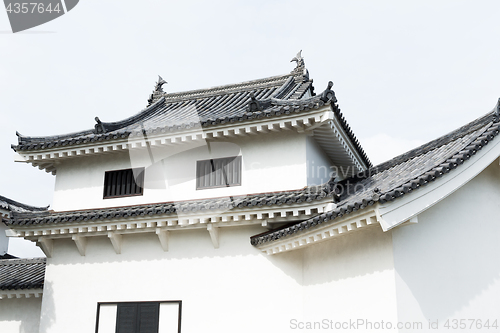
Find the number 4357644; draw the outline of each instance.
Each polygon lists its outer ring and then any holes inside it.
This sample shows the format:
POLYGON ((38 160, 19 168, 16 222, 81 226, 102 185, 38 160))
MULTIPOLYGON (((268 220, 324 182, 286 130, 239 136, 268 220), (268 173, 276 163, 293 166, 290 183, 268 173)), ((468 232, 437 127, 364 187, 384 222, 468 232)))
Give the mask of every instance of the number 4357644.
POLYGON ((42 13, 46 12, 50 13, 55 12, 59 13, 61 10, 58 2, 52 7, 51 3, 45 6, 44 3, 9 3, 6 8, 7 13, 42 13))
POLYGON ((448 329, 497 329, 498 327, 497 321, 496 319, 490 323, 489 319, 483 322, 481 319, 447 319, 445 323, 444 322, 444 327, 448 329))

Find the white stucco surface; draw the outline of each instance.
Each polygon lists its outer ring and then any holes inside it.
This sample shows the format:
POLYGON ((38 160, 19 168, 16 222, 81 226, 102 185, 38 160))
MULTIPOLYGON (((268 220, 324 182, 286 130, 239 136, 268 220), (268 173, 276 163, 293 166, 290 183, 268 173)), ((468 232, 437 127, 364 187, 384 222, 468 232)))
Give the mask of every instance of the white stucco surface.
POLYGON ((308 186, 324 184, 337 174, 337 171, 328 157, 318 144, 312 136, 308 136, 306 142, 306 150, 307 182, 308 186))
MULTIPOLYGON (((0 255, 5 255, 3 254, 7 253, 9 245, 9 239, 6 235, 7 226, 3 223, 0 222, 0 255)), ((1 217, 1 213, 0 211, 0 215, 1 217)))
POLYGON ((390 234, 384 234, 377 226, 361 232, 309 248, 269 257, 249 244, 249 237, 264 230, 260 226, 223 228, 220 232, 220 249, 214 249, 207 230, 189 230, 172 232, 168 252, 163 252, 155 235, 149 234, 123 236, 122 254, 117 255, 108 239, 101 237, 89 237, 86 256, 80 256, 74 243, 68 240, 54 241, 54 257, 48 259, 43 309, 40 332, 88 332, 95 327, 97 302, 182 300, 182 332, 214 331, 219 332, 296 332, 292 320, 304 321, 321 319, 346 320, 356 318, 396 320, 394 278, 390 234), (79 302, 79 310, 77 315, 70 306, 77 298, 79 302))
POLYGON ((160 202, 188 200, 215 197, 300 189, 307 185, 306 148, 306 135, 289 132, 282 132, 236 138, 231 141, 214 141, 209 144, 193 144, 187 143, 161 148, 142 149, 96 157, 76 158, 64 161, 58 167, 52 208, 56 211, 119 206, 160 202), (196 190, 196 161, 213 158, 228 157, 242 155, 242 186, 196 190), (144 195, 124 198, 103 199, 104 171, 124 169, 132 167, 146 167, 144 195))
POLYGON ((0 299, 0 332, 5 333, 37 333, 39 325, 42 299, 33 297, 31 298, 10 298, 0 299))
POLYGON ((367 229, 347 235, 306 248, 304 254, 304 280, 303 284, 304 292, 304 313, 303 322, 321 322, 322 328, 313 332, 327 331, 348 332, 373 332, 367 322, 374 324, 380 321, 397 323, 395 283, 391 233, 383 233, 379 225, 375 225, 367 229), (359 324, 354 328, 349 324, 353 322, 359 324))
MULTIPOLYGON (((492 324, 495 319, 500 326, 500 261, 498 255, 500 248, 500 169, 497 160, 476 177, 438 204, 418 215, 418 223, 393 230, 394 256, 398 305, 398 316, 400 321, 423 322, 422 332, 452 331, 469 332, 499 332, 500 328, 478 329, 477 324, 479 319, 483 324, 488 320, 492 324), (447 320, 450 325, 465 323, 465 327, 450 330, 444 327, 447 320), (438 323, 439 330, 429 328, 429 321, 434 325, 438 323)), ((400 332, 413 332, 405 329, 400 332)))
POLYGON ((286 332, 289 317, 298 317, 302 310, 301 288, 301 252, 269 257, 250 245, 249 236, 263 231, 262 227, 243 227, 220 230, 220 249, 214 249, 207 230, 196 230, 175 232, 170 236, 169 252, 163 252, 156 236, 152 234, 123 236, 122 254, 117 255, 108 239, 104 237, 89 237, 86 256, 80 256, 73 242, 64 240, 54 241, 54 257, 48 259, 40 332, 90 332, 95 328, 97 302, 182 300, 182 333, 207 331, 228 332, 259 332, 265 324, 266 331, 286 332), (78 312, 71 306, 78 299, 78 312))

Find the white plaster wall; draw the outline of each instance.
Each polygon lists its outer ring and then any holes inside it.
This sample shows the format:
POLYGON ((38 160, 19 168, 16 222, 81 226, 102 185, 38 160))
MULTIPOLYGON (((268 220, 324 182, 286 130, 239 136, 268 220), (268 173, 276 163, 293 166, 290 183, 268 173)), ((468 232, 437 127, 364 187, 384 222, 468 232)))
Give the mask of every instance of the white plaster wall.
POLYGON ((42 298, 24 298, 0 299, 0 332, 5 333, 37 333, 39 328, 39 322, 42 298))
MULTIPOLYGON (((495 318, 500 325, 500 199, 500 167, 497 160, 475 178, 445 199, 418 216, 418 224, 401 227, 393 230, 394 257, 395 265, 399 320, 403 322, 423 322, 423 329, 417 332, 499 332, 500 328, 480 329, 476 327, 477 321, 469 321, 479 319, 484 323, 488 318, 491 325, 495 318), (467 328, 446 329, 443 324, 449 319, 452 326, 456 319, 459 326, 462 319, 467 328), (439 329, 429 328, 429 320, 435 325, 437 320, 439 329)), ((399 332, 414 332, 410 328, 399 332)))
POLYGON ((308 186, 316 185, 320 185, 326 183, 331 177, 336 175, 336 171, 332 163, 326 154, 315 140, 313 137, 308 136, 306 142, 306 150, 307 182, 308 186))
POLYGON ((58 168, 55 187, 54 200, 52 207, 55 211, 95 208, 187 200, 234 195, 242 195, 265 192, 300 189, 307 185, 306 154, 306 135, 289 132, 250 136, 222 142, 212 141, 208 147, 206 143, 198 144, 182 144, 159 149, 154 147, 150 150, 131 150, 130 153, 114 154, 97 157, 77 158, 63 162, 58 168), (242 186, 212 189, 196 190, 196 160, 231 156, 242 155, 242 186), (144 195, 125 198, 103 199, 104 171, 122 169, 131 167, 147 167, 146 174, 144 195))
MULTIPOLYGON (((4 223, 0 221, 0 255, 4 255, 8 251, 9 239, 6 235, 7 227, 4 223)), ((2 215, 7 216, 8 216, 9 212, 0 209, 0 218, 2 215)))
MULTIPOLYGON (((80 256, 74 243, 69 240, 55 240, 53 258, 48 259, 40 333, 66 332, 88 332, 94 330, 97 302, 182 300, 182 332, 300 332, 291 321, 311 322, 325 319, 342 322, 360 319, 375 321, 396 321, 395 289, 391 234, 384 233, 376 227, 307 248, 272 256, 267 255, 250 245, 249 237, 263 231, 262 227, 240 227, 222 228, 220 232, 220 249, 214 249, 207 230, 187 230, 171 232, 168 252, 163 252, 155 234, 123 235, 122 254, 116 255, 108 238, 91 236, 88 241, 86 257, 80 256)), ((359 327, 356 332, 370 331, 359 327)))
POLYGON ((252 246, 249 241, 250 236, 264 231, 263 227, 244 227, 222 228, 220 232, 220 249, 214 249, 207 230, 187 230, 172 232, 168 252, 163 252, 155 234, 123 235, 122 254, 117 255, 108 239, 104 237, 92 237, 88 239, 86 256, 80 256, 74 243, 69 240, 55 240, 53 258, 48 259, 40 333, 94 332, 98 302, 182 300, 182 333, 215 332, 221 333, 248 332, 292 332, 288 325, 290 318, 302 316, 302 252, 296 251, 277 256, 268 256, 252 246))
POLYGON ((380 226, 376 225, 367 229, 317 244, 305 249, 304 256, 304 299, 303 303, 304 317, 297 319, 304 325, 313 325, 319 321, 321 329, 311 330, 295 330, 303 332, 309 331, 318 332, 322 331, 349 332, 365 332, 384 331, 375 327, 383 321, 393 323, 397 322, 395 283, 391 233, 383 233, 380 226), (373 324, 370 328, 368 321, 373 324), (354 322, 358 326, 351 326, 354 322))

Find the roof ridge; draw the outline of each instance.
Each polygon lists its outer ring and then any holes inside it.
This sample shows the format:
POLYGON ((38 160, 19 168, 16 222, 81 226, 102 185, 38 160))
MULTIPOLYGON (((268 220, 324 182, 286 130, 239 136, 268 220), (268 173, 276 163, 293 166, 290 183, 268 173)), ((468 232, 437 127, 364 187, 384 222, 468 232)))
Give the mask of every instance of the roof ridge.
POLYGON ((199 97, 212 96, 220 94, 224 94, 230 92, 234 92, 239 91, 248 90, 248 88, 261 87, 277 85, 278 83, 283 84, 287 80, 295 76, 292 74, 285 74, 265 78, 246 81, 231 84, 215 86, 208 88, 198 89, 172 93, 163 93, 162 95, 168 102, 173 101, 188 99, 195 97, 199 97))
POLYGON ((370 174, 375 174, 391 168, 410 159, 426 153, 436 148, 437 143, 441 146, 475 131, 489 122, 494 120, 496 117, 495 111, 491 111, 472 121, 435 139, 421 145, 411 150, 401 154, 391 159, 370 168, 370 174))
POLYGON ((4 259, 0 260, 0 266, 16 265, 21 264, 30 264, 45 263, 47 258, 41 257, 38 258, 22 258, 8 259, 4 259))

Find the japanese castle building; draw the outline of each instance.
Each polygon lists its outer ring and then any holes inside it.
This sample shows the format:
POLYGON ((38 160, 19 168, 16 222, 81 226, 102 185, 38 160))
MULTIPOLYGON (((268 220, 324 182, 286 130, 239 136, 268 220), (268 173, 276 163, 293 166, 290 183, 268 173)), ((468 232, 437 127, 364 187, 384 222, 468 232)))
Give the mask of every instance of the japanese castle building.
MULTIPOLYGON (((437 331, 431 326, 437 321, 440 328, 462 318, 477 318, 492 325, 500 310, 500 225, 499 108, 457 130, 377 166, 372 165, 341 112, 331 82, 317 93, 300 53, 293 59, 297 66, 288 74, 207 89, 175 93, 163 92, 164 80, 160 77, 145 109, 126 119, 107 123, 96 117, 95 128, 71 134, 42 137, 18 136, 18 143, 12 147, 20 159, 56 176, 54 199, 49 209, 15 210, 3 218, 9 236, 35 241, 48 258, 18 263, 30 267, 46 267, 39 307, 16 321, 0 315, 0 327, 39 327, 39 332, 90 332, 105 333, 142 332, 293 332, 303 330, 371 331, 384 323, 387 331, 414 332, 419 322, 418 331, 437 331), (343 326, 356 321, 356 328, 343 326)), ((21 311, 32 294, 13 291, 0 300, 0 312, 12 307, 21 311)), ((14 290, 12 285, 0 279, 0 289, 14 290)))

